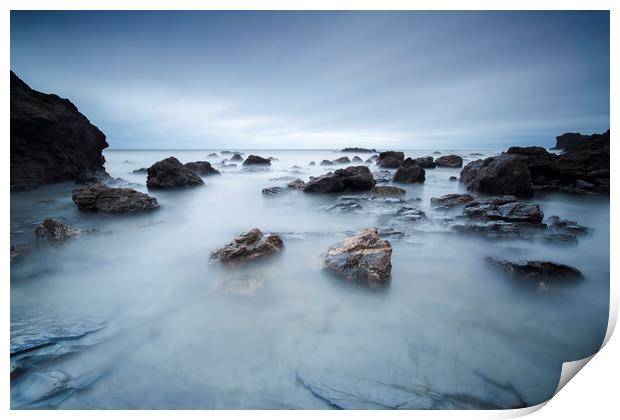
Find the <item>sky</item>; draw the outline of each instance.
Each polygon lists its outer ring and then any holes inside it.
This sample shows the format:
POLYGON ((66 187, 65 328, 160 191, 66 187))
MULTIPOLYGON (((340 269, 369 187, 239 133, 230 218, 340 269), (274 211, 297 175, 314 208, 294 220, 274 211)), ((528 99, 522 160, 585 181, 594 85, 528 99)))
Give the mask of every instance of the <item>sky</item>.
POLYGON ((512 145, 554 145, 556 136, 565 132, 603 132, 610 126, 609 12, 336 12, 102 11, 80 12, 56 11, 11 11, 11 69, 34 89, 68 98, 106 134, 111 148, 159 149, 207 149, 211 148, 332 149, 350 146, 410 149, 466 149, 503 148, 512 145))

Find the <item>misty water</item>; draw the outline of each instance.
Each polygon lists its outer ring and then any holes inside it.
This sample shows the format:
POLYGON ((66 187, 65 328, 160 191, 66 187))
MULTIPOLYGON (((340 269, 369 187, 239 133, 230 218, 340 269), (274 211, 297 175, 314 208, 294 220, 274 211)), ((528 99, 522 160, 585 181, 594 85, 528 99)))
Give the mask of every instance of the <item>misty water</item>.
MULTIPOLYGON (((321 160, 356 155, 329 151, 241 151, 279 158, 268 170, 245 171, 241 168, 220 168, 222 175, 205 177, 205 186, 179 191, 146 191, 146 175, 130 172, 172 155, 183 162, 206 160, 211 151, 138 151, 110 150, 105 153, 109 175, 127 180, 126 185, 156 197, 162 208, 149 214, 125 216, 78 212, 71 199, 72 182, 50 185, 29 191, 11 193, 11 245, 35 243, 34 228, 46 217, 57 218, 87 233, 58 247, 42 243, 11 265, 11 408, 331 408, 330 404, 307 388, 299 377, 358 379, 393 386, 397 389, 418 389, 456 404, 447 407, 509 407, 534 404, 550 399, 558 383, 562 363, 591 355, 600 348, 607 326, 609 303, 609 197, 538 193, 530 200, 541 205, 546 217, 557 215, 593 229, 574 246, 560 246, 536 240, 491 240, 454 234, 443 220, 458 215, 461 209, 439 210, 430 207, 430 197, 465 191, 462 185, 448 179, 461 169, 426 169, 426 183, 405 185, 407 203, 384 200, 362 204, 362 210, 341 213, 326 209, 337 201, 337 195, 310 195, 296 190, 275 198, 261 195, 262 188, 287 184, 281 177, 307 178, 335 169, 317 165, 321 160), (322 271, 320 256, 327 248, 366 226, 379 226, 393 246, 391 285, 383 290, 348 285, 322 271), (211 263, 209 253, 253 227, 281 235, 286 245, 283 254, 240 270, 227 270, 211 263), (515 260, 544 259, 575 266, 584 273, 584 281, 542 288, 503 277, 483 263, 487 255, 515 260), (392 224, 386 214, 403 206, 419 207, 427 213, 428 222, 392 224)), ((490 151, 460 150, 466 161, 476 159, 469 153, 496 154, 490 151)), ((406 151, 407 156, 425 156, 433 151, 406 151)))

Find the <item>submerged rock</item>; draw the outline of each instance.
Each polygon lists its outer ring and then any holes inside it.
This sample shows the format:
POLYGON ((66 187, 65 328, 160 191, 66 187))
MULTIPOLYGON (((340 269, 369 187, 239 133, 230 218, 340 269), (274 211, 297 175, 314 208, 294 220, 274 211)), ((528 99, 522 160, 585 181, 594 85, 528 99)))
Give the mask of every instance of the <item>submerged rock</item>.
POLYGON ((466 204, 471 202, 475 199, 472 195, 468 194, 449 194, 438 197, 434 197, 430 199, 432 205, 436 207, 441 207, 448 208, 466 204))
POLYGON ((332 161, 332 164, 346 164, 351 163, 351 161, 348 157, 344 156, 346 157, 341 157, 332 161))
POLYGON ((373 176, 373 177, 376 181, 376 183, 389 183, 392 181, 392 177, 393 177, 390 171, 386 170, 380 170, 382 171, 378 171, 372 172, 373 176))
POLYGON ((309 166, 314 166, 317 164, 313 161, 311 161, 310 163, 309 161, 309 166))
POLYGON ((79 210, 88 211, 98 211, 108 213, 133 213, 153 210, 159 207, 157 200, 144 193, 128 188, 113 188, 98 184, 81 186, 73 191, 72 198, 79 210))
POLYGON ((481 218, 493 220, 502 220, 512 222, 522 222, 536 224, 540 224, 544 215, 539 205, 525 202, 517 201, 509 196, 507 197, 499 197, 484 201, 473 201, 467 204, 463 212, 463 216, 471 218, 481 218))
POLYGON ((243 234, 242 234, 226 245, 211 254, 211 259, 227 266, 236 266, 268 257, 277 254, 283 250, 284 244, 282 240, 279 236, 274 234, 264 235, 257 227, 243 234))
POLYGON ((311 178, 306 184, 303 191, 307 193, 327 193, 349 191, 360 191, 369 190, 374 187, 375 182, 371 172, 366 166, 352 166, 346 168, 337 170, 318 177, 311 178))
POLYGON ((299 190, 303 190, 306 184, 304 181, 298 178, 297 178, 288 183, 287 186, 290 189, 299 190))
POLYGON ((482 222, 470 223, 463 225, 455 225, 451 228, 456 232, 466 234, 472 234, 490 238, 514 238, 520 236, 520 231, 517 225, 513 223, 501 221, 491 221, 487 222, 482 222))
POLYGON ((364 161, 358 156, 354 156, 351 160, 351 162, 356 163, 361 163, 364 161))
POLYGON ((425 180, 425 171, 414 159, 408 158, 402 162, 395 173, 393 179, 394 182, 405 183, 423 183, 425 180))
POLYGON ((575 235, 585 235, 590 233, 591 229, 580 225, 576 222, 571 220, 562 220, 559 216, 553 215, 548 218, 549 226, 549 231, 556 233, 565 233, 575 235))
POLYGON ((219 175, 220 171, 212 167, 211 163, 207 161, 196 161, 194 162, 187 162, 184 166, 200 176, 219 175))
POLYGON ((435 168, 437 165, 432 156, 426 156, 424 157, 416 158, 415 161, 423 168, 435 168))
POLYGON ((434 163, 435 163, 437 167, 442 167, 459 168, 463 166, 463 160, 460 156, 456 155, 445 155, 447 156, 442 156, 436 159, 434 163))
POLYGON ((389 197, 398 198, 402 197, 406 194, 406 190, 395 186, 374 186, 371 190, 371 194, 376 197, 389 197))
POLYGON ((486 263, 500 270, 507 275, 520 278, 539 280, 568 279, 583 279, 583 274, 577 269, 567 265, 546 261, 529 261, 513 262, 506 260, 502 260, 490 257, 485 258, 486 263))
POLYGON ((404 152, 386 151, 388 152, 383 152, 379 154, 377 163, 380 167, 389 168, 398 168, 404 160, 404 152))
POLYGON ((377 228, 367 228, 352 237, 345 239, 341 245, 331 247, 323 257, 324 269, 342 278, 347 281, 364 284, 373 287, 383 286, 389 283, 391 275, 391 260, 392 248, 389 241, 380 239, 377 228))
POLYGON ((147 172, 147 168, 143 167, 132 171, 133 174, 146 174, 147 172))
POLYGON ((281 195, 287 192, 287 188, 276 186, 272 187, 263 188, 261 193, 265 196, 272 197, 281 195))
POLYGON ((207 158, 217 158, 219 157, 217 153, 211 153, 207 155, 207 158))
POLYGON ((449 181, 454 182, 452 181, 456 181, 459 179, 455 176, 450 176, 449 181))
POLYGON ((270 159, 265 158, 255 155, 249 155, 243 163, 242 165, 245 166, 257 165, 270 166, 271 164, 270 159))
POLYGON ((177 159, 173 156, 157 162, 147 169, 148 174, 146 184, 149 189, 173 189, 184 188, 203 185, 204 181, 190 169, 185 166, 177 159))
POLYGON ((32 89, 11 71, 10 78, 10 189, 20 189, 31 188, 43 184, 77 179, 81 174, 105 174, 103 150, 107 147, 106 136, 81 113, 73 103, 54 94, 46 94, 32 89))
POLYGON ((460 176, 462 182, 472 191, 493 194, 524 196, 531 196, 533 192, 532 182, 528 165, 528 161, 526 157, 512 154, 503 154, 499 156, 471 162, 464 167, 460 176))
POLYGON ((328 166, 333 165, 332 161, 326 160, 325 159, 320 162, 321 167, 322 166, 328 166))
POLYGON ((37 238, 49 240, 48 241, 53 244, 58 244, 74 237, 80 236, 81 232, 79 229, 73 228, 57 220, 50 218, 46 218, 41 224, 36 227, 35 232, 37 238))
POLYGON ((242 156, 238 153, 234 153, 232 157, 231 156, 230 161, 241 161, 243 160, 242 156))

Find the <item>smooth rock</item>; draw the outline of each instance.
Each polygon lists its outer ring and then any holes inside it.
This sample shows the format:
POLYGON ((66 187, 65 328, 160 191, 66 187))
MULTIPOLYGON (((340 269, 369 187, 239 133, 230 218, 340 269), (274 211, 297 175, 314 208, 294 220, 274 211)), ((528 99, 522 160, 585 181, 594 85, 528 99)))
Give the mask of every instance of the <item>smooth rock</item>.
POLYGON ((238 153, 235 153, 230 159, 230 161, 241 161, 243 160, 242 156, 238 153))
POLYGON ((577 269, 567 265, 546 261, 526 261, 514 262, 488 257, 484 261, 490 265, 497 268, 507 275, 514 277, 527 279, 542 280, 540 281, 559 279, 583 279, 583 274, 577 269))
POLYGON ((436 159, 434 163, 438 167, 459 168, 463 166, 463 160, 460 156, 456 155, 445 155, 447 156, 442 156, 436 159))
POLYGON ((185 166, 174 157, 169 157, 154 164, 146 170, 148 174, 146 184, 149 189, 173 189, 184 188, 203 185, 204 181, 191 170, 185 166))
POLYGON ((449 194, 438 197, 433 197, 430 201, 432 206, 439 207, 444 207, 448 208, 466 204, 471 202, 475 199, 472 195, 468 194, 449 194))
POLYGON ((531 196, 533 192, 532 182, 528 165, 528 160, 525 156, 515 155, 503 154, 499 156, 471 162, 465 166, 461 172, 461 181, 472 191, 493 194, 525 196, 531 196))
POLYGON ((257 165, 270 166, 271 164, 270 159, 268 159, 255 155, 249 155, 243 163, 242 165, 245 166, 257 165))
POLYGON ((404 159, 404 152, 386 151, 388 152, 383 152, 379 154, 377 163, 380 167, 389 168, 398 168, 404 159))
POLYGON ((196 161, 194 162, 189 162, 183 165, 192 171, 196 174, 200 176, 219 175, 220 171, 212 167, 211 163, 207 161, 196 161))
POLYGON ((405 183, 423 183, 425 180, 425 171, 414 159, 408 158, 402 162, 395 173, 393 179, 394 182, 405 183))
POLYGON ((128 188, 113 188, 100 184, 93 184, 80 187, 74 190, 72 194, 72 198, 79 210, 86 211, 98 211, 106 213, 134 213, 148 211, 160 208, 156 199, 144 193, 128 188))

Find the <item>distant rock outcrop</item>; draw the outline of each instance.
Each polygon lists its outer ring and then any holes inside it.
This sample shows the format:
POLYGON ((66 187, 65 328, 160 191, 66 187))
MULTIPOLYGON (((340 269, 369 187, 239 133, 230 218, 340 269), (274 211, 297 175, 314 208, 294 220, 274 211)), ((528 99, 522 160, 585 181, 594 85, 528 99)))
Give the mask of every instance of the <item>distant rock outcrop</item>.
POLYGON ((348 147, 350 148, 345 148, 341 150, 341 152, 358 153, 376 153, 378 152, 374 149, 370 149, 355 147, 348 147))
POLYGON ((73 103, 54 94, 45 94, 32 89, 11 71, 10 78, 10 155, 11 189, 25 189, 48 183, 73 180, 85 174, 99 175, 105 173, 102 150, 107 147, 106 136, 83 115, 78 110, 73 103))

